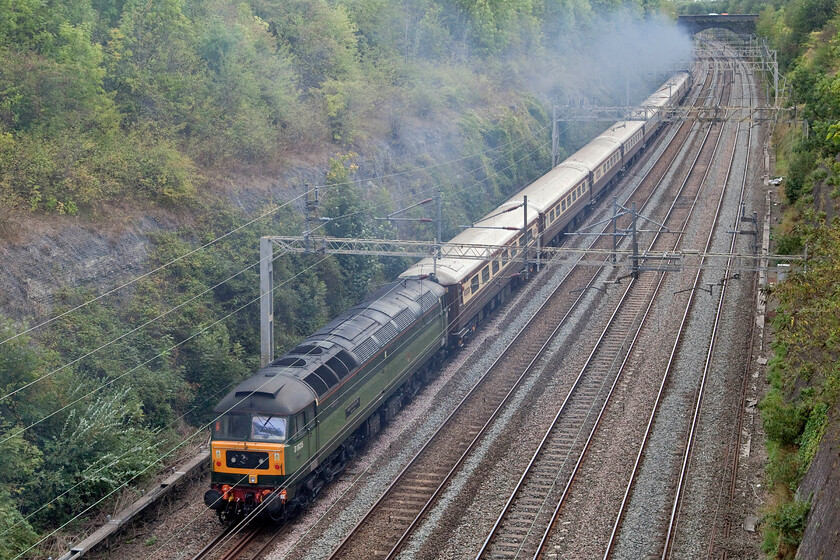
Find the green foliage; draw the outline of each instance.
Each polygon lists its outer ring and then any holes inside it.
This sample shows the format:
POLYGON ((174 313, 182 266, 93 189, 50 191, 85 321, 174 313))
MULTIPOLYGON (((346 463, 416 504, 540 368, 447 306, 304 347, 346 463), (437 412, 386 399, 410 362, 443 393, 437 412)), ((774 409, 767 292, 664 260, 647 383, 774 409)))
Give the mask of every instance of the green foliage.
POLYGON ((806 420, 804 412, 794 404, 785 402, 779 390, 775 389, 768 392, 761 404, 762 417, 765 430, 769 439, 782 445, 791 445, 796 444, 805 425, 806 420))
POLYGON ((763 548, 765 552, 771 554, 772 558, 783 559, 793 559, 803 535, 809 510, 811 505, 810 501, 803 502, 796 500, 781 505, 778 509, 767 516, 766 521, 770 531, 765 534, 763 548))
POLYGON ((809 415, 800 437, 799 458, 800 469, 799 476, 803 477, 815 456, 828 424, 828 412, 829 406, 825 403, 819 403, 814 406, 809 415))
MULTIPOLYGON (((547 90, 529 85, 546 79, 538 73, 576 43, 595 18, 587 0, 398 3, 381 0, 251 0, 237 4, 215 0, 109 0, 38 2, 0 0, 0 204, 33 212, 102 216, 114 200, 191 208, 191 225, 178 232, 151 236, 147 266, 164 264, 245 223, 245 214, 205 194, 209 183, 237 172, 271 173, 286 157, 322 153, 323 145, 384 139, 395 154, 414 139, 405 133, 450 124, 461 140, 417 156, 426 172, 406 174, 417 165, 365 159, 351 153, 330 158, 321 215, 342 219, 325 223, 327 234, 355 237, 392 237, 396 229, 374 218, 443 190, 444 237, 449 237, 541 174, 548 167, 547 90), (382 169, 405 188, 407 201, 392 199, 391 183, 368 181, 382 169), (439 166, 436 157, 456 162, 439 166)), ((227 390, 259 366, 257 246, 260 235, 300 233, 302 217, 285 209, 134 284, 119 302, 99 301, 52 324, 35 338, 22 337, 0 347, 0 389, 17 392, 0 405, 0 478, 10 484, 0 490, 2 529, 13 526, 0 545, 2 558, 27 547, 40 532, 95 506, 105 495, 155 471, 167 447, 214 418, 213 407, 227 390), (22 386, 64 365, 29 388, 22 386)), ((284 255, 275 262, 276 344, 281 352, 406 268, 405 260, 284 255)), ((91 299, 90 292, 69 289, 59 293, 56 313, 91 299)), ((423 223, 405 226, 412 235, 431 239, 437 232, 423 223)), ((0 337, 20 329, 0 321, 0 337)), ((408 215, 428 217, 428 208, 417 208, 408 215)))
POLYGON ((0 533, 4 534, 0 542, 0 558, 14 558, 28 550, 37 540, 37 534, 17 509, 13 500, 6 488, 0 488, 0 533))

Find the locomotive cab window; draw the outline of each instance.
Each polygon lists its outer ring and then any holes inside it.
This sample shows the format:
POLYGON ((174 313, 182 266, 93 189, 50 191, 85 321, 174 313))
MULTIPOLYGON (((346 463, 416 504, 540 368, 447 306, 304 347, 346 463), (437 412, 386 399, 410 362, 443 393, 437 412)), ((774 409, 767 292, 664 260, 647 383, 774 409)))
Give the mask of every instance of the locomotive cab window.
POLYGON ((231 413, 233 414, 226 414, 216 420, 213 425, 213 429, 212 438, 218 440, 245 440, 249 438, 251 432, 249 419, 248 415, 231 413))
POLYGON ((251 424, 251 440, 256 441, 285 442, 286 437, 286 418, 278 416, 253 416, 251 424))

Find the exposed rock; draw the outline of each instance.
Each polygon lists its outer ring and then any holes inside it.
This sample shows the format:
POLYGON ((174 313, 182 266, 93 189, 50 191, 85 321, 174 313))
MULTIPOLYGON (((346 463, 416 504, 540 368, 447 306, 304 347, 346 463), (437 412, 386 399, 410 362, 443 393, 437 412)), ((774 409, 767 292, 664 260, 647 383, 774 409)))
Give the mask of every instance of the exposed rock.
POLYGON ((830 558, 837 558, 840 550, 840 424, 837 420, 837 414, 833 414, 831 420, 814 459, 797 492, 799 500, 807 500, 811 495, 812 503, 803 538, 795 557, 805 560, 826 560, 830 558))

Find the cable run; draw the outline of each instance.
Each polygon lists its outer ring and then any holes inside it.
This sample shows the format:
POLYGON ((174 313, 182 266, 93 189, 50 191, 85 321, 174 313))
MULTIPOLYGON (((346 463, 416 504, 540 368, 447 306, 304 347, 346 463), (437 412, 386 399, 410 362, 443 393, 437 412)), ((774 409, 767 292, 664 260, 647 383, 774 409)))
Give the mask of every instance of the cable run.
MULTIPOLYGON (((109 290, 84 303, 78 305, 58 315, 30 327, 1 341, 0 346, 24 335, 48 325, 65 316, 136 283, 140 280, 158 272, 185 258, 213 245, 239 231, 273 214, 314 191, 315 188, 334 188, 342 185, 353 184, 353 180, 328 186, 324 185, 318 185, 283 203, 274 207, 249 221, 202 245, 159 266, 127 282, 109 290)), ((433 169, 489 153, 523 140, 520 138, 482 152, 477 153, 429 166, 415 168, 400 172, 375 177, 370 180, 380 180, 404 175, 424 170, 433 169)), ((532 138, 549 126, 543 126, 526 138, 532 138)))
MULTIPOLYGON (((136 369, 143 366, 202 334, 218 324, 251 305, 259 301, 259 297, 253 299, 222 318, 203 328, 186 339, 174 345, 169 349, 139 365, 91 392, 83 396, 50 415, 51 416, 77 403, 106 386, 124 377, 136 369)), ((151 464, 129 480, 119 486, 92 504, 69 520, 46 535, 14 559, 22 558, 27 553, 88 512, 118 491, 127 487, 132 482, 150 470, 155 464, 151 464)), ((170 450, 164 456, 171 454, 210 426, 212 422, 205 425, 170 450)), ((287 284, 299 276, 317 266, 326 260, 326 256, 300 272, 293 277, 275 287, 273 291, 287 284)), ((49 416, 21 430, 12 436, 0 441, 0 445, 9 439, 38 424, 49 418, 49 416)))

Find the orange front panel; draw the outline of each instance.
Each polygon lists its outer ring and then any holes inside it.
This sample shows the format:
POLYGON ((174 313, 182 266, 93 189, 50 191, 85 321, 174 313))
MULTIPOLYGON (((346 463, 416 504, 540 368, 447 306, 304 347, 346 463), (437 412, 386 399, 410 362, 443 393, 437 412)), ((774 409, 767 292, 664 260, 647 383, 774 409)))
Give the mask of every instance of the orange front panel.
MULTIPOLYGON (((212 441, 211 446, 211 453, 212 461, 211 468, 214 472, 248 475, 252 474, 261 475, 285 475, 284 450, 285 446, 279 443, 224 441, 212 441), (262 468, 262 463, 257 466, 249 464, 243 468, 237 468, 231 465, 228 457, 228 453, 242 452, 267 453, 268 469, 262 468)), ((235 459, 232 455, 230 459, 235 459)))

